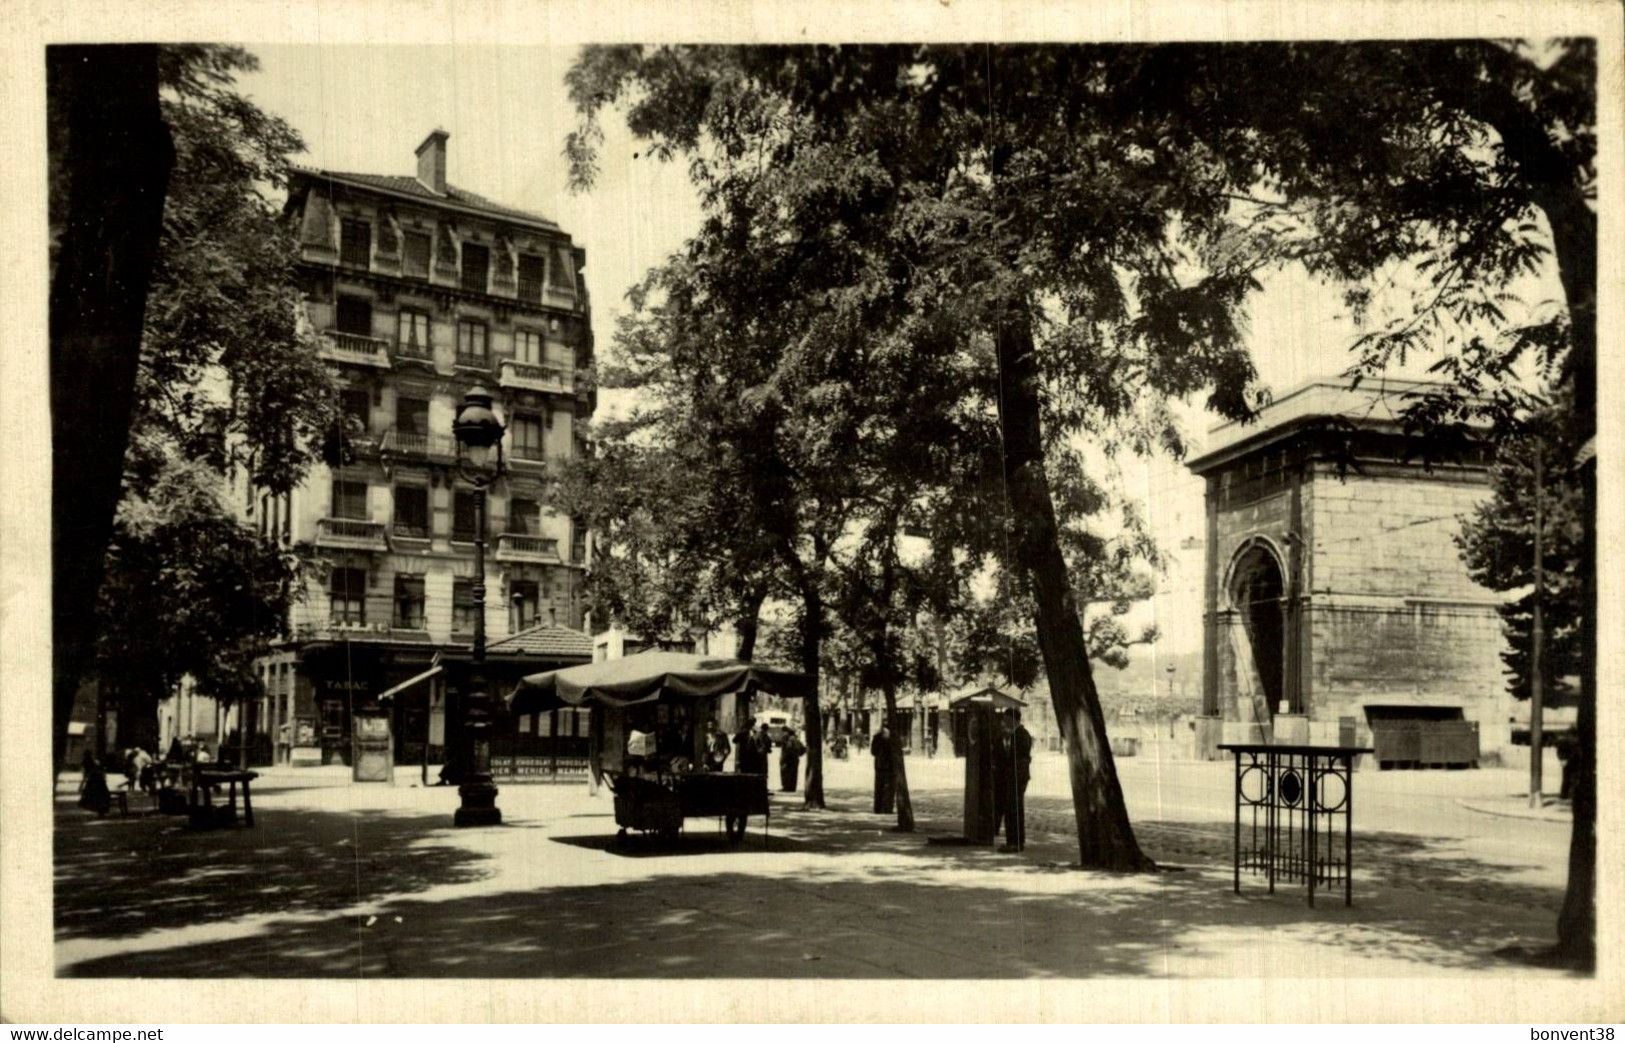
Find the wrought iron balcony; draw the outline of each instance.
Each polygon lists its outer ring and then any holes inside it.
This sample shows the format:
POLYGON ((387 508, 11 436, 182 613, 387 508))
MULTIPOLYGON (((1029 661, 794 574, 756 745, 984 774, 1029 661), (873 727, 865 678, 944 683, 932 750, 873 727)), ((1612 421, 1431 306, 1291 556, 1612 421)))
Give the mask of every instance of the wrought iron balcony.
POLYGON ((324 359, 385 369, 391 368, 388 342, 383 339, 330 330, 322 333, 320 354, 324 359))
POLYGON ((416 433, 395 428, 385 433, 379 447, 381 452, 401 457, 424 459, 455 459, 456 448, 454 439, 450 435, 416 433))
POLYGON ((512 359, 503 359, 498 383, 501 387, 539 391, 568 395, 574 392, 571 374, 557 367, 522 362, 512 359))
POLYGON ((514 533, 501 533, 496 538, 496 560, 501 561, 559 562, 558 540, 554 538, 514 533))
POLYGON ((387 550, 388 544, 385 523, 363 520, 336 518, 323 518, 318 520, 315 542, 316 546, 340 549, 387 550))

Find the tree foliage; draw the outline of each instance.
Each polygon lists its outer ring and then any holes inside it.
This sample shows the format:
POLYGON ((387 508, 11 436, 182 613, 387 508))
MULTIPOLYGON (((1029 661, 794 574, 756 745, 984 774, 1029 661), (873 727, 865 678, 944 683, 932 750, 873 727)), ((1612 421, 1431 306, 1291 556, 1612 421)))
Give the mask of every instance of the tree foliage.
POLYGON ((126 484, 139 493, 164 465, 163 454, 149 455, 142 448, 163 445, 209 463, 218 473, 241 471, 260 489, 282 494, 298 484, 338 418, 335 383, 316 351, 294 274, 298 245, 269 195, 284 184, 289 155, 304 149, 298 134, 282 119, 264 112, 233 89, 235 75, 258 68, 257 58, 239 48, 177 44, 160 49, 161 104, 175 142, 176 154, 143 335, 133 428, 156 436, 137 440, 126 466, 126 484))
POLYGON ((202 693, 230 704, 259 693, 252 661, 285 626, 300 562, 281 551, 275 539, 243 524, 219 500, 228 478, 244 479, 260 490, 282 494, 298 485, 338 417, 336 386, 317 353, 295 278, 296 243, 270 196, 284 182, 289 154, 303 148, 293 128, 234 91, 235 74, 258 68, 255 57, 236 47, 176 45, 158 48, 159 104, 174 141, 176 160, 169 184, 142 334, 121 499, 98 604, 97 670, 136 731, 154 723, 153 706, 188 674, 202 693))
POLYGON ((658 157, 685 157, 713 221, 725 222, 750 185, 768 187, 780 234, 734 238, 740 257, 768 259, 758 280, 745 264, 738 291, 776 294, 775 302, 842 302, 873 331, 934 324, 993 340, 1013 565, 1033 584, 1037 634, 1068 745, 1085 864, 1143 865, 1123 813, 1059 535, 1045 457, 1057 440, 1138 418, 1129 446, 1181 444, 1160 402, 1203 392, 1221 415, 1243 417, 1261 400, 1246 349, 1245 306, 1259 272, 1289 263, 1354 285, 1348 300, 1357 310, 1386 265, 1410 265, 1424 280, 1407 315, 1362 342, 1356 372, 1371 372, 1408 353, 1431 328, 1444 370, 1468 391, 1413 402, 1414 429, 1442 446, 1469 408, 1515 414, 1525 401, 1502 380, 1521 353, 1571 342, 1577 418, 1592 414, 1595 256, 1593 46, 1584 40, 1537 47, 1488 41, 1175 46, 958 46, 588 49, 568 77, 583 123, 566 145, 578 180, 592 180, 600 112, 615 105, 658 157), (1514 317, 1514 280, 1532 274, 1547 250, 1556 258, 1567 313, 1514 317), (837 236, 890 247, 838 257, 819 252, 837 236), (772 262, 786 258, 815 280, 785 283, 772 262))
POLYGON ((1534 600, 1536 454, 1541 456, 1542 561, 1544 566, 1542 608, 1544 635, 1542 669, 1548 693, 1560 678, 1579 675, 1581 666, 1584 512, 1581 485, 1570 463, 1575 457, 1569 395, 1563 393, 1525 422, 1523 435, 1499 443, 1491 476, 1492 493, 1465 521, 1456 541, 1472 578, 1487 589, 1515 594, 1499 608, 1510 646, 1503 654, 1513 695, 1521 700, 1531 697, 1531 634, 1534 600))
POLYGON ((100 617, 97 668, 125 716, 131 738, 156 744, 156 706, 188 674, 200 690, 228 705, 257 696, 261 690, 252 662, 284 628, 300 568, 297 559, 240 522, 220 503, 218 477, 202 463, 172 460, 155 475, 146 498, 126 497, 121 507, 96 610, 100 617))

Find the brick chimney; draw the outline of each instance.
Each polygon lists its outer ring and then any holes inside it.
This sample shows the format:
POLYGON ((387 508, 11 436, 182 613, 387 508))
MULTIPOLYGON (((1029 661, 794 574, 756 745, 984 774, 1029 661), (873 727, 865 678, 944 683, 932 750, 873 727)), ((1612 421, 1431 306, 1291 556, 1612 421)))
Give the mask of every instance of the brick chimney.
POLYGON ((417 178, 424 186, 441 195, 445 195, 447 191, 446 170, 446 145, 449 135, 446 131, 437 128, 431 132, 417 148, 417 178))

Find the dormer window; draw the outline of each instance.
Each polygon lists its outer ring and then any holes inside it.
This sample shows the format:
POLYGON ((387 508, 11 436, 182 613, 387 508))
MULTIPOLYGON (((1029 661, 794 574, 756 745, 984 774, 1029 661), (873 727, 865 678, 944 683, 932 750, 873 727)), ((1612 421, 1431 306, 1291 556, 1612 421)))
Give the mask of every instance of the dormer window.
POLYGON ((464 242, 462 249, 462 262, 461 285, 464 290, 481 293, 487 292, 487 285, 489 265, 489 247, 469 242, 464 242))
POLYGON ((367 221, 346 218, 341 221, 341 263, 345 265, 366 268, 370 267, 371 245, 371 225, 367 221))

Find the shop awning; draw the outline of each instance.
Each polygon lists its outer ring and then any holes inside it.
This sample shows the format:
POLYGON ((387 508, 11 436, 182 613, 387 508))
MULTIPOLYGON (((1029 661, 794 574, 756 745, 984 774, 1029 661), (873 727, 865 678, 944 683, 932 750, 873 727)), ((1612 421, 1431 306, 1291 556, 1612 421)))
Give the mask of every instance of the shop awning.
POLYGON ((611 706, 624 706, 656 700, 662 696, 692 699, 707 698, 754 689, 778 696, 804 698, 812 694, 811 681, 805 674, 727 658, 652 650, 635 655, 526 676, 508 698, 510 711, 522 714, 549 709, 561 702, 574 707, 589 703, 611 706))
POLYGON ((383 701, 393 698, 396 694, 425 681, 441 673, 444 668, 439 665, 434 665, 425 671, 394 686, 379 694, 378 700, 383 701))

